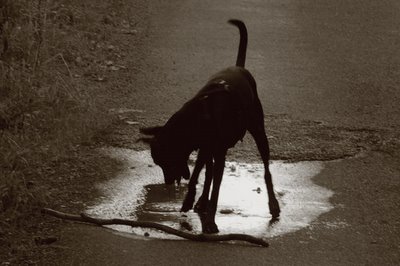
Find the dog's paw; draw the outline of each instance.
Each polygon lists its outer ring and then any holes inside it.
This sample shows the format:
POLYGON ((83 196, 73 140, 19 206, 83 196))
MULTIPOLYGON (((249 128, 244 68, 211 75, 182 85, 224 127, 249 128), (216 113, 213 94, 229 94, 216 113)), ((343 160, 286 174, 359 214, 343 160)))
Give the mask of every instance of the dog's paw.
POLYGON ((195 199, 188 199, 186 197, 183 203, 180 211, 183 212, 187 212, 193 208, 194 200, 195 199))
POLYGON ((208 234, 214 234, 219 232, 218 226, 217 226, 215 222, 207 222, 203 224, 202 232, 208 234))
POLYGON ((280 214, 280 209, 278 201, 275 199, 269 201, 269 207, 270 213, 272 216, 272 218, 278 218, 280 214))
POLYGON ((181 210, 180 208, 180 212, 185 212, 185 213, 191 210, 192 208, 192 206, 182 205, 181 210))

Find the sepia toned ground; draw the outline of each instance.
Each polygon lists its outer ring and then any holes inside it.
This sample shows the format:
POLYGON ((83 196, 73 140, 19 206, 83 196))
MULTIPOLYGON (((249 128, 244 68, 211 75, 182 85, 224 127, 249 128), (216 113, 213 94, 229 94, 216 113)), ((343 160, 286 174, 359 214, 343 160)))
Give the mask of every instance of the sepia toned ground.
MULTIPOLYGON (((32 241, 38 237, 54 236, 58 241, 49 245, 27 246, 4 252, 3 264, 78 265, 148 265, 152 264, 213 265, 349 265, 396 265, 400 263, 400 152, 400 109, 398 105, 400 98, 400 61, 399 4, 395 1, 291 1, 156 1, 114 1, 112 5, 81 6, 80 21, 93 20, 109 30, 95 42, 108 51, 104 59, 105 69, 100 74, 87 69, 84 60, 91 61, 90 54, 77 56, 76 68, 72 69, 78 82, 85 84, 96 103, 113 117, 113 122, 88 143, 77 147, 79 162, 64 162, 56 166, 56 174, 59 178, 46 185, 53 187, 55 200, 47 205, 63 211, 79 213, 103 196, 94 184, 114 178, 126 166, 102 153, 102 148, 111 146, 136 150, 148 149, 143 143, 137 142, 140 126, 163 124, 182 104, 193 96, 211 74, 235 62, 239 35, 237 30, 226 23, 229 18, 240 18, 247 24, 249 39, 246 66, 254 75, 258 85, 258 92, 264 108, 266 127, 274 160, 301 161, 324 161, 325 168, 312 180, 318 185, 334 191, 330 201, 334 208, 313 221, 310 226, 295 232, 268 239, 270 248, 262 248, 244 244, 223 244, 149 239, 139 236, 127 237, 102 228, 56 220, 55 218, 38 216, 35 225, 28 229, 32 241)), ((258 155, 251 137, 247 137, 228 153, 228 159, 245 162, 258 162, 258 155)))

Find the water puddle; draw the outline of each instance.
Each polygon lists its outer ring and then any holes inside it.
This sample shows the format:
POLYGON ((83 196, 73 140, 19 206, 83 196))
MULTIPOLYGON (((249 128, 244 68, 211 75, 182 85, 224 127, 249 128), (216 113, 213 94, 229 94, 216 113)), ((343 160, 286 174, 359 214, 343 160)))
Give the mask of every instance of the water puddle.
MULTIPOLYGON (((333 192, 325 188, 318 186, 312 182, 311 178, 318 174, 323 168, 323 162, 310 162, 288 163, 275 161, 270 164, 278 199, 281 205, 281 217, 278 222, 270 224, 271 216, 268 209, 268 200, 263 177, 264 173, 263 164, 249 164, 233 162, 227 162, 220 192, 216 222, 221 233, 244 233, 262 237, 272 237, 295 231, 307 226, 321 214, 333 208, 328 199, 332 196, 333 192)), ((201 233, 201 227, 200 220, 197 214, 192 211, 184 214, 179 212, 187 189, 185 184, 175 188, 164 186, 161 169, 153 164, 149 151, 137 151, 114 148, 106 151, 114 157, 125 162, 126 170, 121 173, 115 179, 103 184, 99 184, 99 188, 104 192, 104 196, 97 205, 91 207, 86 211, 90 214, 106 218, 119 218, 158 222, 183 230, 191 229, 193 233, 201 233)), ((110 226, 116 230, 122 232, 127 232, 142 236, 147 232, 153 237, 167 239, 177 239, 177 237, 148 229, 132 228, 125 226, 110 226)), ((197 196, 201 195, 204 173, 202 173, 197 190, 197 196)))

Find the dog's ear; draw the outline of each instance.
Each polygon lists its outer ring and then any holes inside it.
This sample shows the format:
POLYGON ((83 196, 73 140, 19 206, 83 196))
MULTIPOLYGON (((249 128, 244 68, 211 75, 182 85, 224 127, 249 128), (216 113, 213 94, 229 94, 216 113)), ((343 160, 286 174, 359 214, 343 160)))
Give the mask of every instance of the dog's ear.
POLYGON ((161 131, 162 127, 163 126, 156 126, 152 127, 140 128, 140 132, 143 134, 148 135, 152 135, 152 136, 156 135, 161 131))

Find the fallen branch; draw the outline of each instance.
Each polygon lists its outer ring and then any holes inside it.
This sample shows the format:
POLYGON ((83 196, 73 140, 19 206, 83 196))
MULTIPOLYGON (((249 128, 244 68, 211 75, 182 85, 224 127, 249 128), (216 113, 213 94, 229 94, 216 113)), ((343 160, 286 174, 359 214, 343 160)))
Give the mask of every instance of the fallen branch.
POLYGON ((270 246, 267 242, 260 238, 257 238, 253 236, 244 234, 227 234, 223 235, 201 234, 194 234, 178 230, 171 227, 165 225, 152 222, 138 221, 129 220, 121 219, 108 219, 94 218, 82 213, 81 215, 75 215, 61 212, 46 208, 44 208, 41 212, 58 218, 68 220, 77 221, 89 223, 99 225, 101 226, 106 225, 125 225, 135 227, 152 228, 187 239, 194 241, 208 242, 217 241, 244 241, 265 247, 270 246))

